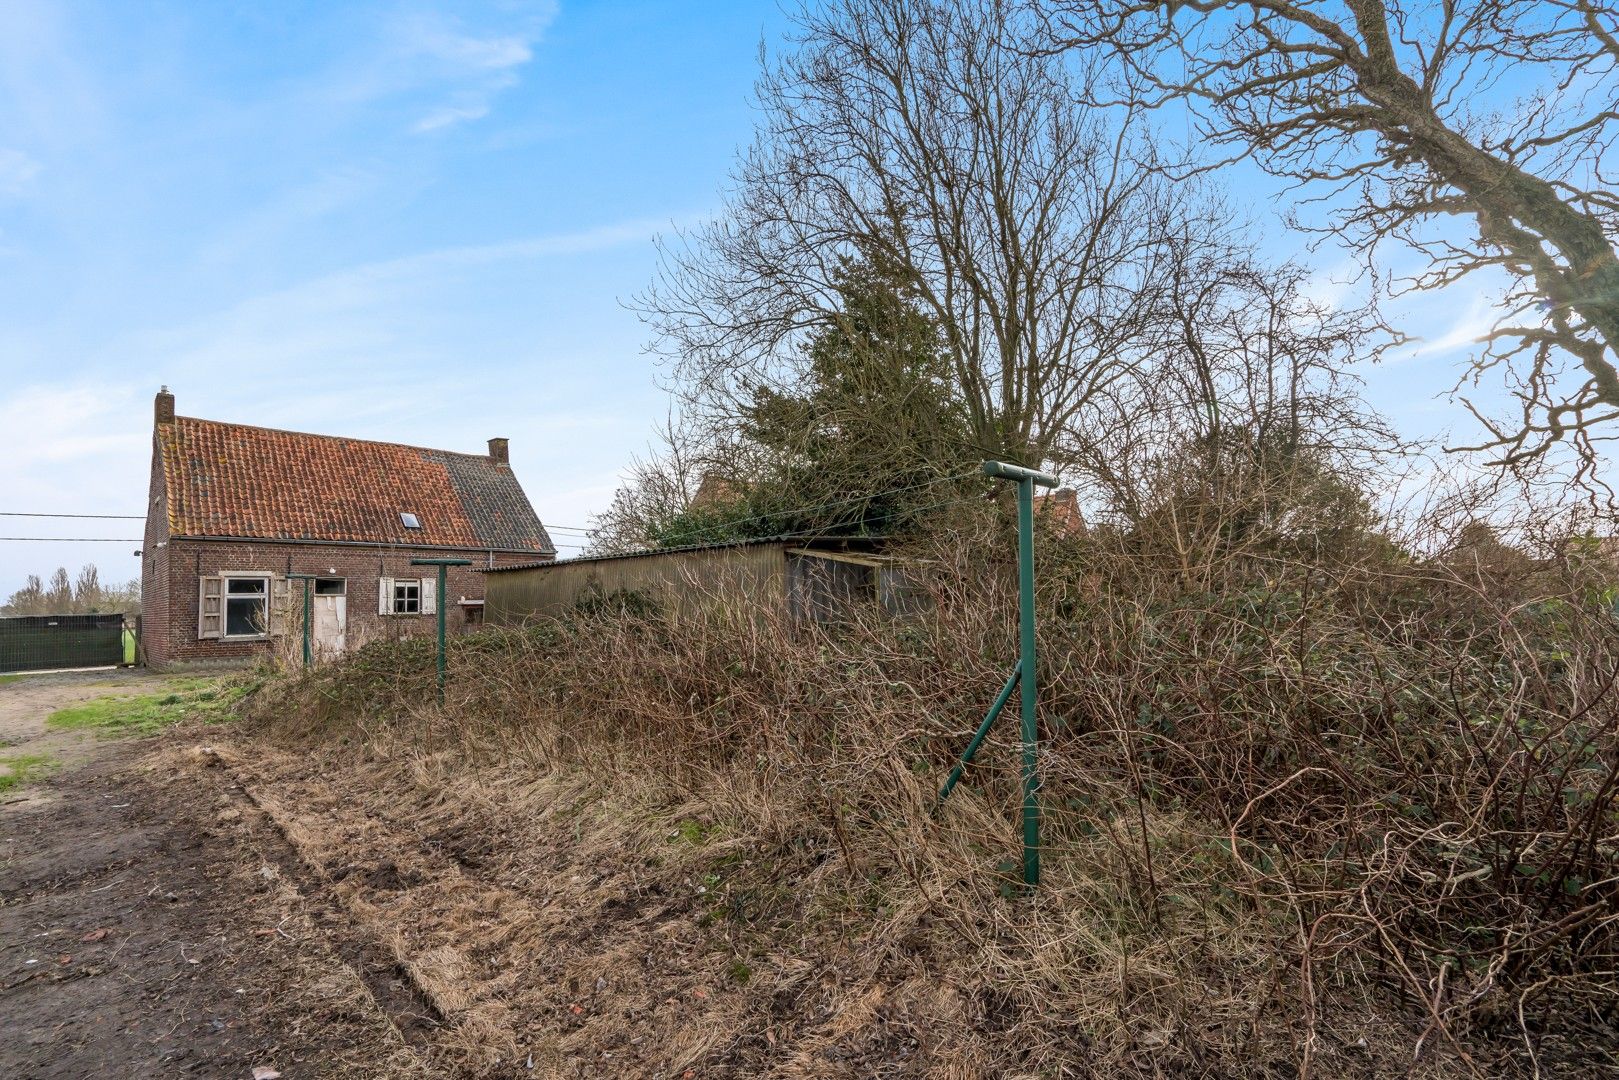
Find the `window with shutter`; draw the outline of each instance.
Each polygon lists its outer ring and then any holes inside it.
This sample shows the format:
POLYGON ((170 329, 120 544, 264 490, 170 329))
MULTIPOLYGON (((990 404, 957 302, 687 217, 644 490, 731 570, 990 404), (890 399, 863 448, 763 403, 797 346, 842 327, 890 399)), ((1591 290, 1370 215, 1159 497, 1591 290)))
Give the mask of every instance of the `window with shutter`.
POLYGON ((394 578, 379 578, 378 599, 378 615, 388 615, 393 613, 394 578))
POLYGON ((392 614, 397 615, 415 615, 421 613, 422 593, 420 579, 393 579, 392 588, 392 614))
POLYGON ((426 615, 436 614, 436 578, 422 578, 420 582, 420 613, 426 615))

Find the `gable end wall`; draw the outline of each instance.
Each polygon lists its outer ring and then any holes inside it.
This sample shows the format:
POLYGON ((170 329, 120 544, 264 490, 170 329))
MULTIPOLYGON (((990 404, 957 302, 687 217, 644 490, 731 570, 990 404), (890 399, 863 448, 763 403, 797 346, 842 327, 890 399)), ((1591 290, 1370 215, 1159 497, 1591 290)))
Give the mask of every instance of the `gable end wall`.
POLYGON ((143 537, 141 563, 141 583, 140 662, 153 667, 162 667, 168 661, 170 626, 169 541, 170 537, 166 485, 161 447, 154 432, 145 527, 143 537))

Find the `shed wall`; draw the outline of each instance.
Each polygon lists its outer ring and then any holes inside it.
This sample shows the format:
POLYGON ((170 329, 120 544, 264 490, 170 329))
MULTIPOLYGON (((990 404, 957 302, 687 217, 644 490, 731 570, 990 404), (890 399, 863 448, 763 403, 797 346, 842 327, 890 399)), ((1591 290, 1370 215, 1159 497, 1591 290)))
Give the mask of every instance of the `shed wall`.
POLYGON ((514 626, 538 617, 559 616, 592 596, 606 597, 621 592, 640 593, 676 609, 714 597, 739 597, 759 606, 769 605, 784 612, 787 599, 785 544, 757 544, 679 552, 665 552, 598 560, 587 560, 485 574, 486 621, 491 625, 514 626))

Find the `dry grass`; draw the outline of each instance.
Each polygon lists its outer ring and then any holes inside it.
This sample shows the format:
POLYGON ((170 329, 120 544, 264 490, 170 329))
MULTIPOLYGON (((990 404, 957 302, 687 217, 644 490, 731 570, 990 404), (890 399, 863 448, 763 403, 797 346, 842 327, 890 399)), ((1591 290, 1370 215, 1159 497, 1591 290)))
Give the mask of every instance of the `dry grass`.
POLYGON ((1043 584, 1045 881, 1032 898, 1016 888, 1016 752, 1007 723, 938 816, 934 793, 1010 663, 1008 574, 978 558, 984 537, 958 533, 926 550, 936 614, 928 622, 803 633, 719 605, 672 620, 612 610, 456 642, 447 710, 432 710, 430 642, 378 646, 258 698, 258 733, 282 749, 252 756, 294 842, 343 889, 446 1019, 443 1052, 470 1075, 531 1057, 540 1075, 1014 1076, 1585 1075, 1618 1067, 1614 1023, 1616 632, 1591 566, 1570 560, 1529 571, 1373 557, 1230 559, 1211 578, 1186 561, 1094 540, 1048 558, 1043 584))

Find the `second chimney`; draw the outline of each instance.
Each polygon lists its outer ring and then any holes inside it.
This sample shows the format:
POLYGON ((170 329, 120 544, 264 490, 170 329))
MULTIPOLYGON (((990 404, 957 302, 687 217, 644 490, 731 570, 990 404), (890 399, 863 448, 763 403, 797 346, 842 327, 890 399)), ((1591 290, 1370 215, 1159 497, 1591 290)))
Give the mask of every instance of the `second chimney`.
POLYGON ((489 457, 497 464, 509 464, 509 444, 507 438, 497 437, 488 440, 489 457))
POLYGON ((175 398, 167 386, 162 386, 154 399, 154 420, 157 425, 172 423, 175 418, 175 398))

